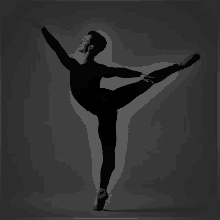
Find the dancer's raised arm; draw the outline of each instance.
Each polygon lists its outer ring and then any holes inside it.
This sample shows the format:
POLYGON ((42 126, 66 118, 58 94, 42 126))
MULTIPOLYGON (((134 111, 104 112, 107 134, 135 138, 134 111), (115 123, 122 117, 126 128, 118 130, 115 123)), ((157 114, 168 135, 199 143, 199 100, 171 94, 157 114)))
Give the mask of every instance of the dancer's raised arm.
POLYGON ((68 69, 73 69, 79 66, 80 64, 74 59, 70 57, 62 47, 60 44, 52 34, 40 23, 33 19, 29 17, 26 20, 33 26, 36 28, 41 30, 45 39, 51 48, 52 49, 54 50, 62 64, 68 69))

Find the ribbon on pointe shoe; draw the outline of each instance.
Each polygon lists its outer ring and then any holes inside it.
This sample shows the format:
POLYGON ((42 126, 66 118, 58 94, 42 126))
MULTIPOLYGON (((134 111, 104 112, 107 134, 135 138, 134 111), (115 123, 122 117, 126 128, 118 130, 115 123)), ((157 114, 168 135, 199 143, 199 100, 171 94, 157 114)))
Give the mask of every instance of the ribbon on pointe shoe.
POLYGON ((108 195, 106 190, 100 189, 97 197, 97 204, 94 209, 95 211, 99 211, 103 210, 103 209, 105 205, 105 203, 109 196, 108 195))

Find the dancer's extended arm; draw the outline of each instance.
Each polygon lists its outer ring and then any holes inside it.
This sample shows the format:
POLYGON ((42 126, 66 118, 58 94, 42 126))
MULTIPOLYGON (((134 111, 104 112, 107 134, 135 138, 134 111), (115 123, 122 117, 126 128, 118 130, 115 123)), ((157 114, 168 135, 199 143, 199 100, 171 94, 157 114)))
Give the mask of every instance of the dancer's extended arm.
POLYGON ((43 25, 31 18, 28 18, 29 23, 35 27, 36 28, 41 30, 45 39, 51 48, 54 50, 62 64, 69 70, 79 66, 79 64, 75 59, 71 58, 70 57, 62 47, 60 44, 56 39, 43 25))
POLYGON ((132 78, 139 77, 144 73, 142 73, 138 71, 128 69, 124 67, 107 67, 106 71, 105 72, 103 77, 106 78, 116 77, 125 78, 132 78))

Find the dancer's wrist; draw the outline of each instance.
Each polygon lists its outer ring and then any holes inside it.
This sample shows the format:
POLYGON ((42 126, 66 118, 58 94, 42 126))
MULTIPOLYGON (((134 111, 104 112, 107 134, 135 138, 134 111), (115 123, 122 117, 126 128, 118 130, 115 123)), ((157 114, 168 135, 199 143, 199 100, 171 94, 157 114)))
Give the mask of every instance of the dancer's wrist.
POLYGON ((177 69, 180 70, 184 68, 184 64, 183 66, 182 62, 175 64, 177 65, 177 69))

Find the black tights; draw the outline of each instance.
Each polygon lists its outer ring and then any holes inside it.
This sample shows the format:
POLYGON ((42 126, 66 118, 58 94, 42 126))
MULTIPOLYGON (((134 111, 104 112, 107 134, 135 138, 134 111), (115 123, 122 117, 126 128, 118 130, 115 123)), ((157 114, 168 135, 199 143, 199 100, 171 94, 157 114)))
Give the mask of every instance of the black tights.
POLYGON ((117 110, 110 110, 108 109, 104 110, 103 108, 103 113, 98 116, 99 122, 99 124, 98 131, 102 146, 103 161, 101 171, 101 179, 100 188, 105 189, 107 189, 111 175, 115 168, 115 151, 117 138, 116 135, 116 127, 117 117, 118 113, 117 110))
POLYGON ((111 175, 115 168, 115 153, 114 151, 110 152, 108 152, 104 151, 103 154, 103 162, 101 170, 101 177, 100 188, 107 190, 107 189, 111 175))

